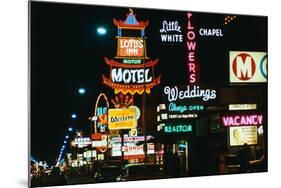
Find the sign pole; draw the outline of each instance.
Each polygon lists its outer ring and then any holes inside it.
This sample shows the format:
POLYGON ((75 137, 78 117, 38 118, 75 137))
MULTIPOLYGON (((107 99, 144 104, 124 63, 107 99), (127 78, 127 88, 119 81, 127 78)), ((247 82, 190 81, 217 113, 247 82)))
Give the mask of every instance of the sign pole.
MULTIPOLYGON (((147 160, 147 141, 146 130, 145 117, 146 101, 146 83, 144 83, 144 91, 142 99, 142 112, 143 110, 142 115, 143 128, 144 140, 144 162, 148 161, 147 160)), ((144 40, 144 36, 142 36, 142 41, 144 49, 144 52, 147 50, 146 49, 146 48, 144 40)), ((144 67, 143 68, 145 72, 145 52, 144 54, 143 52, 143 63, 144 67)))
POLYGON ((121 130, 121 147, 122 161, 122 165, 124 165, 124 152, 123 148, 124 144, 124 132, 122 128, 121 130))

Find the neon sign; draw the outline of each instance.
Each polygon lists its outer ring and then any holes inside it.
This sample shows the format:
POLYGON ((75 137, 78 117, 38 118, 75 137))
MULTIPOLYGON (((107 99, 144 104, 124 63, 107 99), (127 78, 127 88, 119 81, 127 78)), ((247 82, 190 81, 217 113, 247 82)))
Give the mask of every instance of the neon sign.
POLYGON ((162 28, 160 29, 161 37, 161 41, 164 42, 183 42, 183 35, 181 34, 168 34, 172 32, 181 33, 181 26, 179 26, 178 21, 166 21, 165 19, 162 23, 162 28))
MULTIPOLYGON (((107 123, 107 110, 109 107, 109 103, 107 98, 105 94, 104 93, 100 93, 96 101, 95 107, 94 110, 94 116, 92 117, 92 121, 94 121, 94 133, 97 133, 97 127, 99 127, 101 131, 105 132, 105 127, 107 123), (102 96, 106 104, 106 107, 97 107, 102 96)), ((92 127, 92 124, 91 125, 92 127)))
POLYGON ((222 30, 220 29, 212 29, 200 28, 199 30, 199 34, 202 36, 211 36, 222 37, 223 35, 222 30))
POLYGON ((187 36, 186 34, 187 42, 186 40, 187 48, 187 66, 188 78, 189 84, 194 84, 199 83, 199 65, 196 61, 195 56, 196 43, 197 44, 195 40, 196 36, 194 29, 195 28, 191 25, 191 21, 192 13, 187 13, 187 36))
POLYGON ((226 126, 235 126, 252 125, 258 125, 262 124, 263 120, 263 115, 237 115, 235 116, 228 116, 222 117, 223 125, 226 126))
POLYGON ((182 113, 186 111, 200 111, 204 110, 204 106, 202 105, 177 105, 175 103, 171 102, 169 105, 168 110, 171 112, 178 112, 182 113))
POLYGON ((79 138, 75 138, 71 143, 72 146, 75 147, 77 146, 79 148, 87 147, 87 146, 92 144, 92 142, 90 138, 88 137, 77 137, 79 138))
POLYGON ((129 94, 133 95, 137 93, 141 95, 143 92, 150 93, 151 89, 156 85, 160 84, 160 80, 161 76, 156 77, 154 73, 154 66, 158 63, 158 59, 152 60, 147 60, 149 59, 146 55, 145 29, 149 23, 148 21, 138 21, 132 9, 130 9, 130 12, 127 16, 126 20, 124 21, 114 19, 114 24, 118 27, 117 46, 117 57, 114 58, 117 60, 111 60, 105 57, 105 62, 110 68, 110 74, 109 78, 103 75, 103 84, 104 84, 114 89, 114 93, 116 94, 120 93, 124 95, 129 94), (130 37, 122 36, 122 29, 131 30, 140 30, 141 37, 130 37), (123 59, 122 63, 119 59, 123 59))
POLYGON ((164 133, 185 133, 192 132, 192 126, 190 125, 165 125, 164 128, 164 133))
POLYGON ((142 57, 145 55, 144 48, 144 40, 140 38, 124 37, 120 37, 119 39, 118 37, 118 41, 117 56, 120 57, 142 57))
POLYGON ((112 75, 112 80, 113 82, 136 83, 148 83, 152 81, 152 77, 150 74, 150 69, 126 69, 118 68, 114 68, 113 67, 111 77, 112 75))
POLYGON ((202 98, 203 101, 207 101, 211 99, 215 99, 216 97, 216 90, 208 89, 200 89, 200 87, 198 86, 189 86, 189 84, 186 88, 186 90, 179 90, 177 86, 172 87, 166 86, 164 89, 164 94, 166 94, 169 102, 186 99, 193 98, 202 98))
POLYGON ((141 59, 124 59, 123 62, 125 64, 140 64, 141 63, 141 59))

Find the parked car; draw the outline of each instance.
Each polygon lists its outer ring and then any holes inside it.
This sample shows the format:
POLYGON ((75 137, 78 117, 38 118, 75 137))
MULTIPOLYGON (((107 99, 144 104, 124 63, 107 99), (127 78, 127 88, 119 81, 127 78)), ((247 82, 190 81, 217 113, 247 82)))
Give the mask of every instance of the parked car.
POLYGON ((155 164, 150 164, 138 163, 136 164, 130 164, 126 166, 123 170, 122 176, 121 180, 124 181, 137 180, 148 179, 152 179, 161 178, 160 167, 159 165, 155 164))
POLYGON ((50 171, 46 171, 46 174, 43 182, 44 186, 48 186, 61 185, 65 185, 66 183, 66 177, 64 173, 64 172, 61 171, 59 167, 55 167, 50 171))
POLYGON ((95 177, 96 182, 111 182, 120 181, 121 179, 122 168, 117 166, 103 166, 97 171, 94 177, 95 177))
POLYGON ((103 162, 98 165, 96 165, 96 168, 94 177, 96 182, 112 182, 119 181, 121 180, 122 170, 122 163, 119 161, 106 161, 104 162, 103 162))

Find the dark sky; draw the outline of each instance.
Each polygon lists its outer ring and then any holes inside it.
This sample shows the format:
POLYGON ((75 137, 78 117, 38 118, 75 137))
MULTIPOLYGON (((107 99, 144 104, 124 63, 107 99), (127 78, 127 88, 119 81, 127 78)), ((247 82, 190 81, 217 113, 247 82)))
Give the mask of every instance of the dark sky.
MULTIPOLYGON (((68 127, 72 126, 88 133, 90 129, 88 118, 92 113, 92 108, 99 93, 104 92, 112 99, 113 90, 102 84, 102 73, 109 77, 109 68, 104 61, 104 57, 111 59, 116 56, 116 41, 117 29, 113 23, 113 18, 125 20, 129 8, 80 5, 40 2, 31 2, 31 155, 39 159, 53 164, 58 154, 68 127), (107 34, 103 36, 97 35, 96 30, 100 26, 107 28, 107 34), (77 91, 79 87, 84 87, 87 91, 85 95, 80 96, 77 91), (78 113, 78 118, 74 120, 70 117, 73 112, 78 113)), ((202 37, 197 34, 196 40, 198 47, 196 53, 196 57, 200 65, 200 84, 226 86, 228 82, 228 54, 229 50, 244 51, 267 51, 267 18, 237 15, 236 19, 227 26, 223 25, 225 14, 210 14, 194 12, 192 22, 197 31, 201 28, 216 28, 223 29, 224 37, 202 37)), ((147 54, 152 60, 159 57, 159 62, 156 66, 156 75, 162 75, 161 84, 152 90, 152 95, 147 97, 150 102, 148 113, 155 111, 158 99, 162 91, 162 87, 166 85, 187 83, 186 62, 186 55, 187 51, 185 42, 169 44, 160 42, 160 31, 163 20, 178 21, 181 27, 186 42, 186 12, 178 11, 169 11, 133 8, 138 20, 149 20, 149 25, 146 30, 147 41, 147 54)), ((136 104, 140 103, 142 96, 135 96, 136 104)), ((155 125, 151 122, 149 129, 156 129, 155 125)))

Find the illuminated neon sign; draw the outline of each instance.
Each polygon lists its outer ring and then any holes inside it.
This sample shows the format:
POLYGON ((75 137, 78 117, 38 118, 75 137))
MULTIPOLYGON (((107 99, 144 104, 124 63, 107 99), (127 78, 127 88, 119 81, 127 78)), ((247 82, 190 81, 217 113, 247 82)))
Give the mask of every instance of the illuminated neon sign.
POLYGON ((123 62, 125 64, 140 64, 141 63, 141 59, 124 59, 123 62))
POLYGON ((216 97, 216 90, 210 89, 202 89, 198 86, 190 86, 188 85, 185 90, 179 90, 177 86, 172 87, 166 86, 164 89, 164 94, 166 94, 169 102, 186 99, 195 98, 202 98, 203 101, 207 101, 211 99, 215 99, 216 97))
POLYGON ((150 69, 127 69, 117 68, 113 68, 111 73, 112 81, 112 82, 119 83, 117 82, 126 83, 150 83, 152 80, 152 76, 150 72, 150 69))
POLYGON ((120 57, 142 57, 145 55, 144 48, 144 41, 142 38, 128 37, 120 37, 119 39, 118 37, 118 41, 117 56, 120 57))
MULTIPOLYGON (((95 107, 94 110, 94 115, 91 119, 92 121, 90 122, 94 121, 94 133, 97 133, 97 127, 99 127, 101 131, 105 132, 105 127, 107 123, 107 110, 109 107, 109 103, 107 98, 105 94, 104 93, 100 93, 96 101, 95 107), (103 98, 106 104, 106 107, 98 107, 101 98, 103 98)), ((93 126, 92 123, 91 126, 93 126)))
POLYGON ((226 126, 235 126, 252 125, 261 125, 263 121, 263 115, 258 115, 254 114, 256 115, 242 115, 230 116, 226 116, 222 117, 223 125, 226 126))
POLYGON ((172 102, 169 105, 168 110, 171 112, 178 112, 182 113, 188 111, 200 111, 204 110, 204 106, 202 105, 178 105, 172 102))
POLYGON ((199 34, 202 36, 212 36, 221 37, 223 36, 222 29, 213 29, 213 28, 211 29, 207 28, 209 29, 204 28, 200 28, 199 30, 199 34))
POLYGON ((103 84, 104 84, 114 89, 114 93, 116 94, 120 93, 124 95, 129 94, 133 95, 137 93, 141 95, 143 92, 150 93, 151 89, 156 85, 160 84, 160 80, 161 76, 156 77, 154 73, 154 66, 158 63, 158 59, 152 60, 147 60, 149 59, 146 55, 145 29, 149 23, 148 21, 138 21, 132 9, 130 9, 130 13, 127 16, 126 20, 124 21, 114 19, 114 24, 118 27, 117 46, 117 57, 113 60, 106 58, 105 59, 106 64, 110 67, 110 74, 109 78, 103 75, 103 84), (122 29, 131 30, 140 30, 141 37, 134 37, 122 36, 122 29), (119 62, 121 58, 123 61, 119 62))
POLYGON ((183 42, 183 35, 179 33, 181 33, 181 27, 178 23, 178 21, 168 21, 164 20, 162 23, 162 28, 160 29, 161 37, 161 41, 164 42, 183 42), (173 34, 176 33, 178 34, 173 34))
POLYGON ((192 13, 187 13, 187 33, 186 37, 187 39, 186 43, 187 47, 187 66, 188 78, 189 84, 195 84, 199 83, 199 65, 196 61, 195 55, 196 45, 197 44, 195 40, 196 36, 194 27, 192 26, 191 21, 192 13))
POLYGON ((75 147, 77 146, 79 148, 87 147, 87 146, 92 144, 92 142, 90 138, 88 137, 78 137, 74 139, 71 143, 72 146, 75 147))
POLYGON ((185 133, 192 132, 192 126, 190 125, 165 125, 164 128, 164 133, 185 133))

